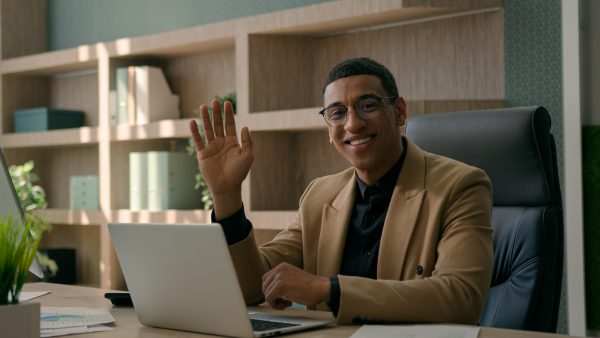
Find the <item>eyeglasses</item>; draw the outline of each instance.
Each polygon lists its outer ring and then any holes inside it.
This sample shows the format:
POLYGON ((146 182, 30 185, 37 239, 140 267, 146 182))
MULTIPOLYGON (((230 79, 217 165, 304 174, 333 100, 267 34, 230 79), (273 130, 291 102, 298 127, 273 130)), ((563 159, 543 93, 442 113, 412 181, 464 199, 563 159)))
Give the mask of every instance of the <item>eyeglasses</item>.
MULTIPOLYGON (((398 95, 386 97, 372 95, 371 95, 360 98, 352 107, 361 119, 366 120, 371 119, 378 116, 385 104, 383 100, 392 100, 397 99, 398 95)), ((327 124, 332 127, 340 126, 346 124, 349 107, 337 104, 324 108, 318 113, 323 116, 327 124)))

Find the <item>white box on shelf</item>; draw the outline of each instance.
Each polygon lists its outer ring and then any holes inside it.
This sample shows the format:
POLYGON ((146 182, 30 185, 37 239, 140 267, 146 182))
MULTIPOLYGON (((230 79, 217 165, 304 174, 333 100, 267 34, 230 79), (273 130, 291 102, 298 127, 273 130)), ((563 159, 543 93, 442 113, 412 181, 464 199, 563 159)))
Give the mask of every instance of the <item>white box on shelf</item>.
POLYGON ((179 119, 179 97, 171 93, 169 86, 161 69, 157 67, 147 66, 135 66, 135 95, 136 119, 137 125, 147 124, 151 122, 166 119, 179 119))

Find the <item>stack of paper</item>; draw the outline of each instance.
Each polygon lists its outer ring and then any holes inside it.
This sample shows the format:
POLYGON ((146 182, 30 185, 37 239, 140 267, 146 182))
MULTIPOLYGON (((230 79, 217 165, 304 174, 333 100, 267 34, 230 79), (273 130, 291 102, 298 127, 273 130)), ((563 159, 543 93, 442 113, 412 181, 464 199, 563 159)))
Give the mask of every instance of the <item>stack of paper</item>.
POLYGON ((364 325, 351 336, 351 338, 368 338, 372 337, 385 338, 418 338, 422 337, 431 338, 478 338, 479 327, 474 327, 455 325, 364 325))
POLYGON ((50 337, 74 334, 114 330, 113 328, 101 324, 113 323, 115 319, 106 308, 92 308, 70 307, 42 307, 40 321, 41 337, 50 337))

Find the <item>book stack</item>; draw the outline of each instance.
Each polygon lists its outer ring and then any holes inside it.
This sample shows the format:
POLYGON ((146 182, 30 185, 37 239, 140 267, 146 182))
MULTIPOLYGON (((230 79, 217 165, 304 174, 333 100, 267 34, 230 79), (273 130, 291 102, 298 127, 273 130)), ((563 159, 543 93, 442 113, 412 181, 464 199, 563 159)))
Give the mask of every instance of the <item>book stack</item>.
POLYGON ((175 119, 179 118, 179 96, 172 94, 161 68, 150 66, 130 66, 126 67, 117 68, 116 73, 116 93, 112 95, 116 97, 116 109, 111 109, 111 125, 125 124, 134 125, 143 125, 155 121, 166 119, 175 119))
POLYGON ((183 152, 155 151, 147 152, 130 152, 129 157, 130 171, 129 175, 130 181, 130 210, 140 210, 161 211, 171 209, 195 209, 200 207, 200 193, 194 189, 198 163, 195 158, 183 152))

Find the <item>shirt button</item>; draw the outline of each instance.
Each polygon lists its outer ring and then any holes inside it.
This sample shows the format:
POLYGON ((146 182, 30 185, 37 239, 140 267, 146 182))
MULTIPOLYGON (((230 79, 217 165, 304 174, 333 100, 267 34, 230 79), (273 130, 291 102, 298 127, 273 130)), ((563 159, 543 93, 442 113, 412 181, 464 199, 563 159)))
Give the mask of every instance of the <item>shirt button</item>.
POLYGON ((371 251, 367 251, 365 255, 368 256, 372 255, 371 254, 371 251))
POLYGON ((418 265, 415 270, 415 273, 416 271, 417 275, 421 275, 422 274, 424 269, 423 268, 421 265, 418 265))

